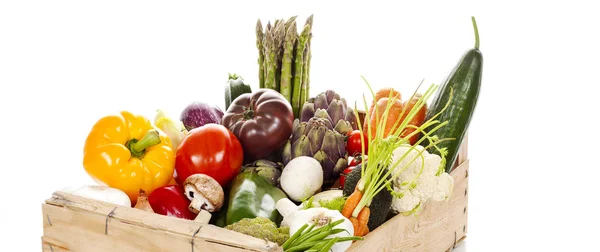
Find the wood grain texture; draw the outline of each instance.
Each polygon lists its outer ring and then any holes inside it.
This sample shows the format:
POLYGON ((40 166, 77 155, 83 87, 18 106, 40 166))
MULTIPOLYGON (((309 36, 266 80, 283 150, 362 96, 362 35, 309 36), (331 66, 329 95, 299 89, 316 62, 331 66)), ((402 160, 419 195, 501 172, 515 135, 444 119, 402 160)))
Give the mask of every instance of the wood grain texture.
POLYGON ((388 221, 364 237, 364 240, 355 242, 348 251, 396 251, 409 252, 413 251, 426 252, 430 251, 435 252, 446 251, 452 248, 465 237, 467 230, 467 210, 468 196, 467 194, 469 161, 467 160, 451 172, 455 181, 455 185, 452 196, 448 201, 438 202, 429 202, 424 206, 423 210, 417 217, 413 216, 404 216, 398 215, 388 221))
POLYGON ((42 207, 44 219, 43 251, 50 251, 122 251, 232 251, 282 251, 276 244, 211 225, 207 224, 202 224, 192 221, 159 215, 132 208, 121 207, 60 192, 56 192, 42 207), (107 217, 112 211, 113 215, 107 221, 107 217))

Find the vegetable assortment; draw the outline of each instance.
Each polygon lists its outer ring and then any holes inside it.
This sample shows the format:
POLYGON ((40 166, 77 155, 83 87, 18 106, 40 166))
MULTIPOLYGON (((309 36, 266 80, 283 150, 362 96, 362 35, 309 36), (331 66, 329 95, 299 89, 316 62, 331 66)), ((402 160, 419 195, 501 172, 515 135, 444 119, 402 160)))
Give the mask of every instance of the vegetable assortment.
POLYGON ((298 29, 295 16, 287 20, 278 19, 264 29, 259 19, 256 27, 259 73, 258 89, 252 89, 238 74, 230 74, 225 86, 225 109, 195 100, 183 109, 178 119, 171 118, 159 108, 153 121, 127 111, 100 118, 91 129, 83 147, 83 168, 99 184, 62 190, 77 195, 137 209, 141 211, 223 227, 230 230, 276 243, 285 251, 344 251, 395 215, 418 214, 427 202, 447 200, 452 194, 454 182, 450 173, 474 112, 480 90, 483 58, 479 46, 479 37, 476 22, 472 19, 476 40, 475 47, 467 52, 441 85, 432 84, 422 92, 419 87, 412 94, 400 92, 398 87, 384 87, 374 91, 365 79, 371 98, 363 97, 364 117, 360 115, 358 105, 349 103, 333 89, 315 90, 309 87, 313 15, 298 29))

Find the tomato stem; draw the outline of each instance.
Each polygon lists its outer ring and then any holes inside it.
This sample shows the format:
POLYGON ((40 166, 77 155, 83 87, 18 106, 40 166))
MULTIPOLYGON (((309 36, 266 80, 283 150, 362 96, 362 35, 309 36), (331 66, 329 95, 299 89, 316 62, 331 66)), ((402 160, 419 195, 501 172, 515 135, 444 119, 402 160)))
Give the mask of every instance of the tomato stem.
POLYGON ((161 141, 158 130, 149 130, 144 136, 141 140, 133 139, 132 139, 126 143, 127 148, 131 151, 133 157, 140 158, 145 154, 146 149, 147 149, 151 147, 160 143, 161 141))
POLYGON ((254 116, 254 109, 252 105, 252 103, 243 113, 243 117, 245 120, 249 120, 253 118, 254 116))

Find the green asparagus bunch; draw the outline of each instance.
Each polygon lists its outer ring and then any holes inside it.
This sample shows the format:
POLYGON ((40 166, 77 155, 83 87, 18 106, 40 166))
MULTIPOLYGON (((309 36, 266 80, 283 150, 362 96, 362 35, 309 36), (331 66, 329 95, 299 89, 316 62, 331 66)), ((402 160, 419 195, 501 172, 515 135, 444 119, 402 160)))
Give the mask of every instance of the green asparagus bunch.
POLYGON ((293 16, 286 21, 281 19, 276 19, 272 26, 269 20, 263 32, 263 26, 259 18, 257 23, 256 30, 258 54, 259 74, 259 82, 260 88, 267 88, 275 90, 282 94, 290 103, 292 106, 295 117, 299 118, 300 111, 304 104, 309 99, 310 84, 309 74, 311 55, 310 46, 312 35, 313 14, 307 18, 302 30, 298 35, 296 20, 297 16, 293 16))

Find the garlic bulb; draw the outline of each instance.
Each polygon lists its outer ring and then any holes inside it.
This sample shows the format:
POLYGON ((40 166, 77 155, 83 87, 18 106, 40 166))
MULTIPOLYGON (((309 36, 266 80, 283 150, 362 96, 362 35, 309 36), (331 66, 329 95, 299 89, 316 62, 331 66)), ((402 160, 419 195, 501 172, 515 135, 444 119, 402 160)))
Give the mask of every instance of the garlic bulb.
MULTIPOLYGON (((342 232, 328 236, 327 238, 340 237, 348 237, 354 235, 354 228, 351 222, 338 211, 320 207, 306 209, 302 209, 302 207, 295 205, 292 201, 286 198, 280 200, 276 203, 276 207, 283 218, 280 226, 289 226, 291 235, 297 232, 304 224, 315 224, 315 228, 319 227, 344 218, 344 221, 336 227, 344 229, 349 232, 342 232)), ((343 242, 339 242, 333 245, 330 251, 337 252, 342 252, 347 250, 352 245, 352 241, 345 241, 343 242)))

